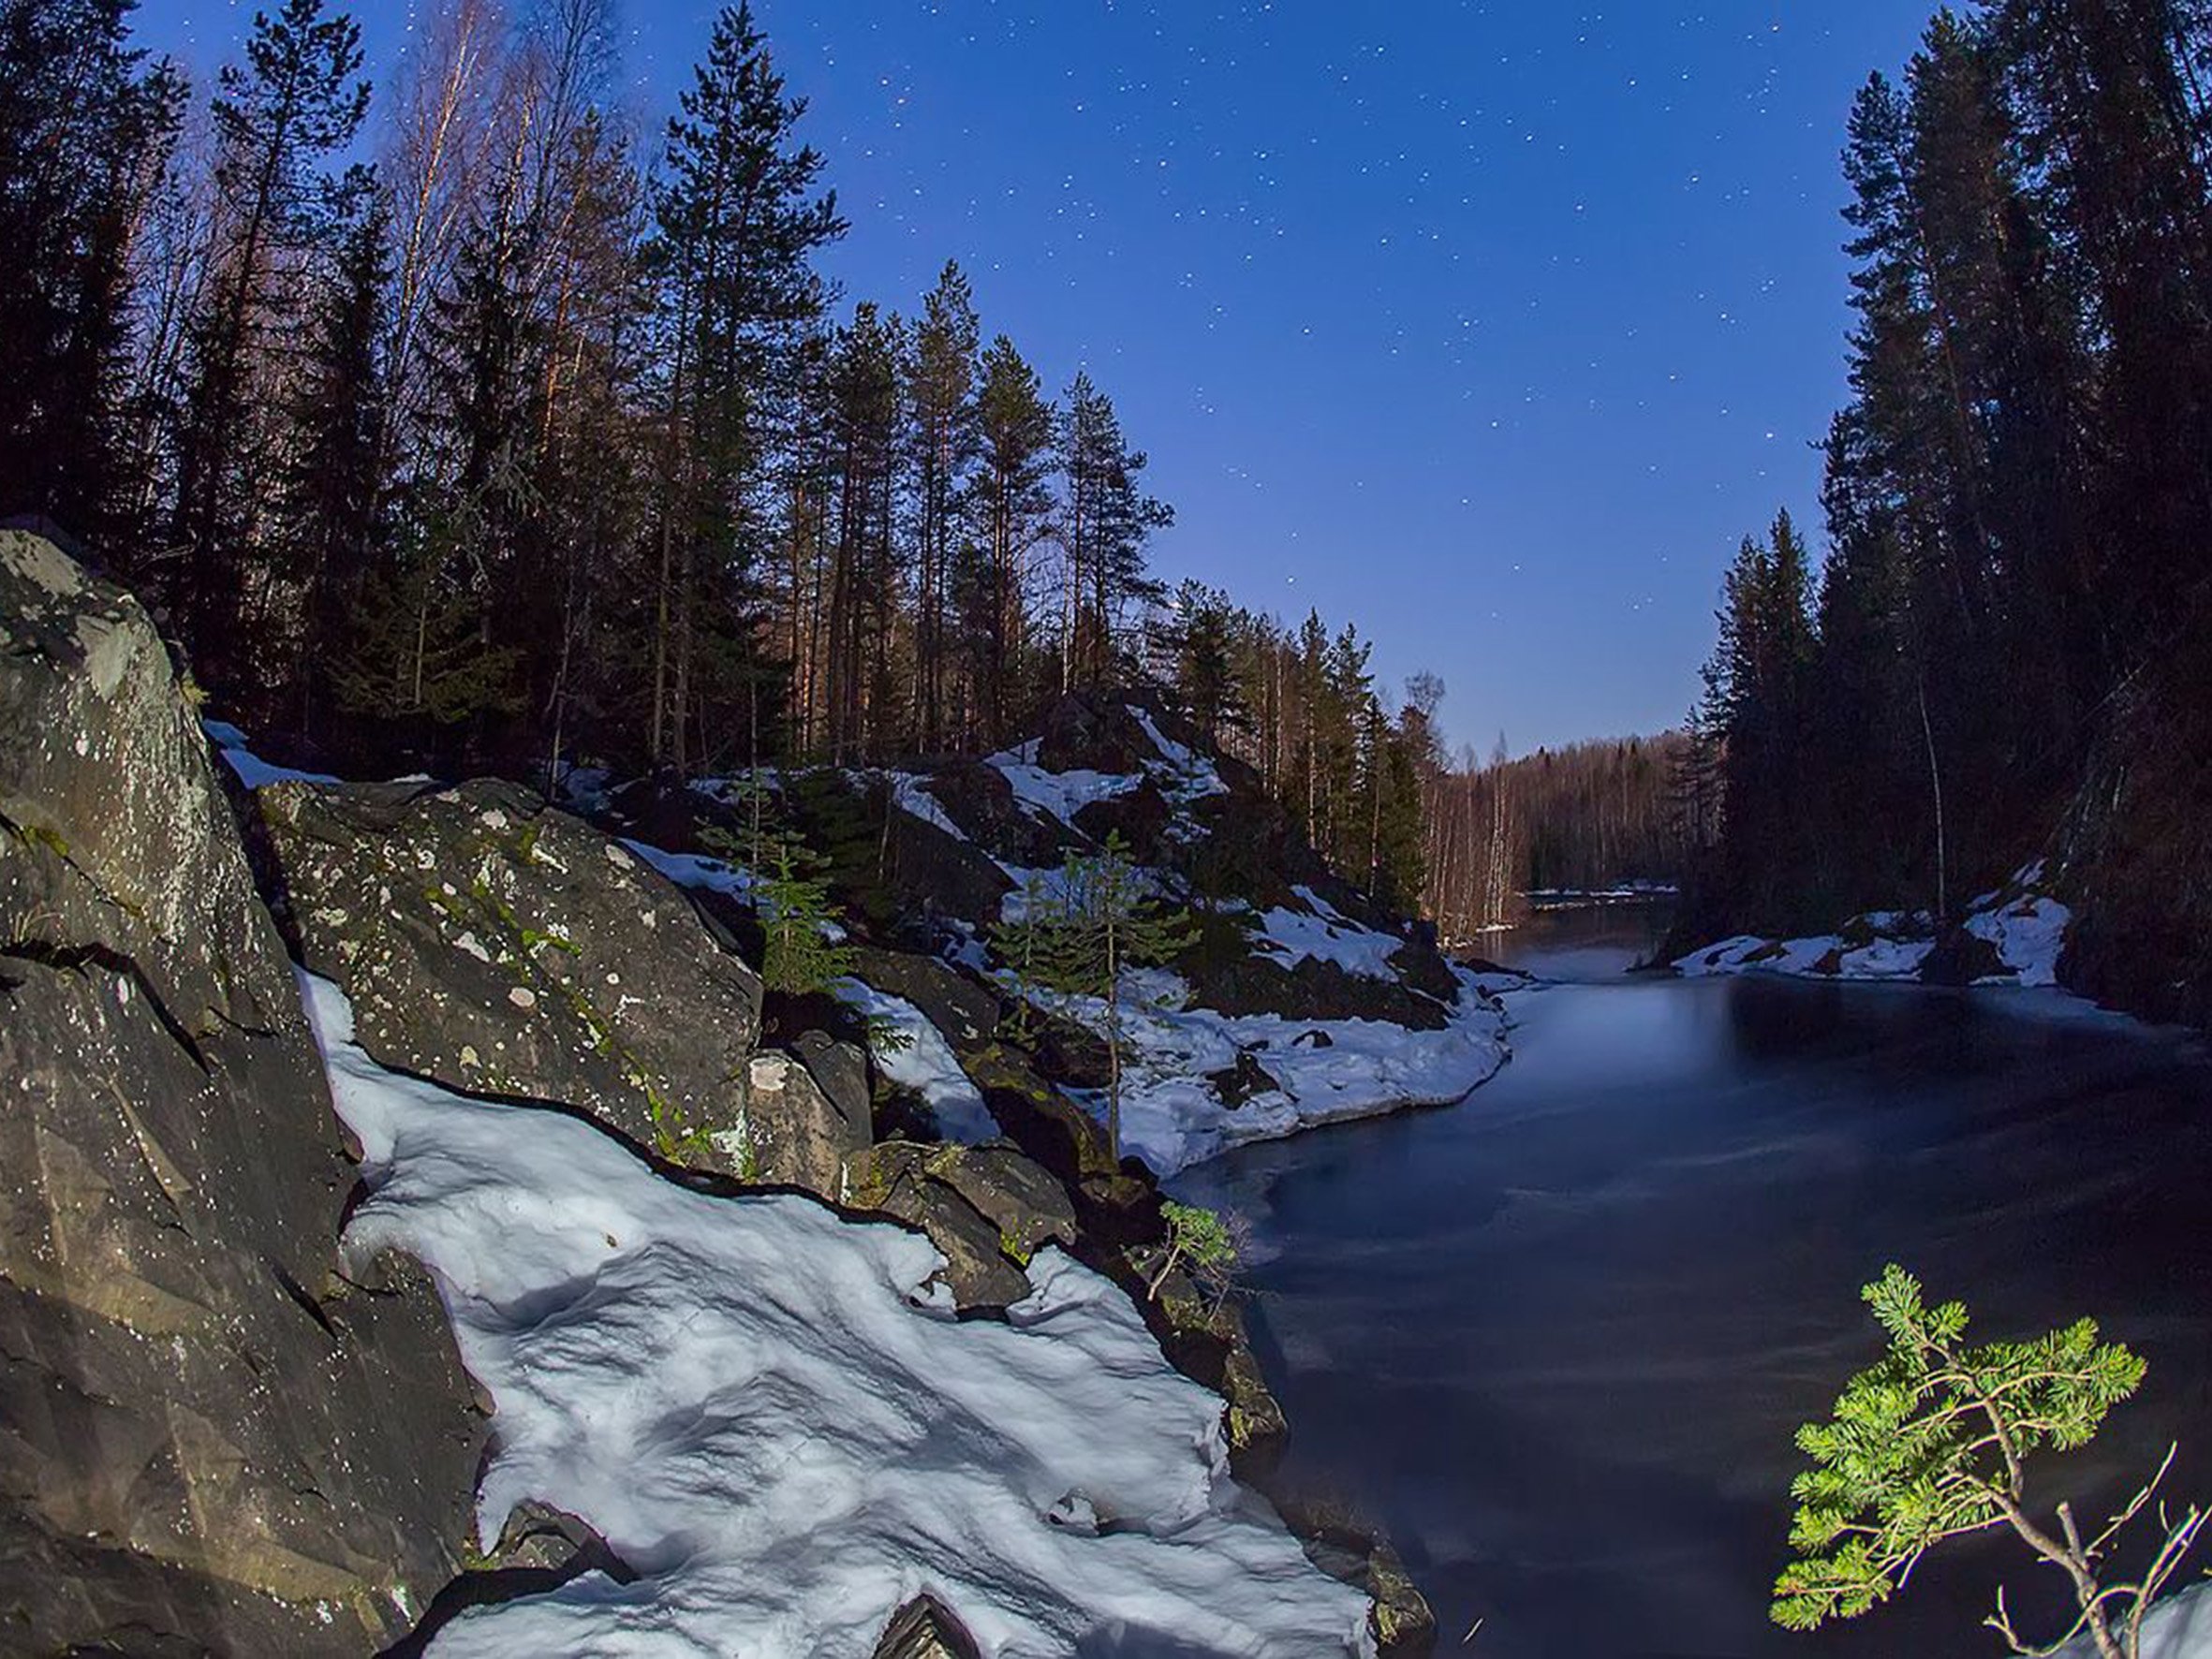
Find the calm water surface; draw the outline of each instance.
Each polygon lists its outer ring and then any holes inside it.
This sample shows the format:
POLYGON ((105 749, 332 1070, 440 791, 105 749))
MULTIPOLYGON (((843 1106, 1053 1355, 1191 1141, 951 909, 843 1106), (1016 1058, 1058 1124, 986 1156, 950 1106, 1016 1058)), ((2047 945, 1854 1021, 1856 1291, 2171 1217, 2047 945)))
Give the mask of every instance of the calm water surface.
POLYGON ((2060 1590, 2056 1574, 1976 1544, 1927 1568, 1892 1607, 1831 1634, 1789 1637, 1765 1623, 1766 1591, 1784 1558, 1794 1425, 1823 1413, 1847 1375, 1879 1350, 1855 1292, 1891 1258, 1974 1306, 1983 1335, 2026 1333, 2091 1312, 2151 1360, 2151 1379, 2097 1447, 2058 1465, 2069 1489, 2102 1503, 2180 1438, 2176 1491, 2212 1497, 2212 1062, 2197 1045, 2032 993, 1970 995, 1750 980, 1696 983, 1624 976, 1651 941, 1640 918, 1569 918, 1515 948, 1535 965, 1577 976, 1516 998, 1515 1064, 1461 1108, 1335 1129, 1238 1154, 1187 1184, 1252 1217, 1263 1250, 1255 1324, 1295 1429, 1286 1479, 1387 1524, 1440 1614, 1443 1651, 1491 1659, 1705 1659, 1997 1654, 2003 1645, 1979 1626, 2001 1567, 2014 1593, 2060 1590))

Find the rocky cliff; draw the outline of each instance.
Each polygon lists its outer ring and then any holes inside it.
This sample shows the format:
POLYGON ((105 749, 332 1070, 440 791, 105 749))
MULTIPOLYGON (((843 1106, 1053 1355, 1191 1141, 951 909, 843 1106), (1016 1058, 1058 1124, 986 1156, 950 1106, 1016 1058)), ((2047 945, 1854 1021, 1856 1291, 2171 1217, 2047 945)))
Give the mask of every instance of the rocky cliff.
POLYGON ((482 1431, 436 1299, 418 1270, 392 1265, 370 1289, 340 1270, 337 1228, 354 1180, 281 942, 259 901, 194 712, 143 610, 37 539, 0 534, 0 1647, 16 1652, 360 1653, 406 1630, 455 1568, 482 1431))

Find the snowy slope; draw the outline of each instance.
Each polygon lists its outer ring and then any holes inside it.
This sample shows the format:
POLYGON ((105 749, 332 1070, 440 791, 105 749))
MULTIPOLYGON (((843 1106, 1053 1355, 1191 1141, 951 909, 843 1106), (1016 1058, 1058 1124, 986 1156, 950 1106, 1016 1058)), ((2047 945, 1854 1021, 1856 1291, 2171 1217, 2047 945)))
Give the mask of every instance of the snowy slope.
POLYGON ((588 1124, 468 1100, 377 1067, 351 1040, 351 1011, 334 986, 302 980, 340 1112, 361 1141, 373 1195, 355 1211, 345 1242, 356 1259, 393 1247, 420 1256, 436 1275, 465 1363, 496 1402, 494 1451, 479 1493, 479 1529, 494 1537, 512 1505, 535 1497, 589 1521, 641 1576, 627 1587, 590 1573, 550 1593, 463 1613, 433 1643, 436 1655, 864 1655, 899 1606, 927 1590, 966 1620, 987 1655, 1197 1651, 1283 1658, 1371 1652, 1365 1595, 1318 1572, 1272 1513, 1227 1475, 1221 1401, 1171 1371, 1125 1293, 1053 1250, 1032 1264, 1033 1295, 1000 1323, 956 1321, 924 1286, 941 1260, 927 1241, 891 1226, 852 1225, 802 1197, 712 1198, 660 1179, 588 1124))
POLYGON ((1397 977, 1391 961, 1404 944, 1402 938, 1358 925, 1346 918, 1312 888, 1301 886, 1293 889, 1306 909, 1274 908, 1261 917, 1255 943, 1290 966, 1308 960, 1336 964, 1353 975, 1386 981, 1397 977))
MULTIPOLYGON (((2212 1659, 2212 1587, 2202 1586, 2172 1597, 2156 1607, 2146 1622, 2141 1659, 2212 1659)), ((2085 1638, 2059 1651, 2061 1659, 2095 1659, 2094 1643, 2085 1638)))

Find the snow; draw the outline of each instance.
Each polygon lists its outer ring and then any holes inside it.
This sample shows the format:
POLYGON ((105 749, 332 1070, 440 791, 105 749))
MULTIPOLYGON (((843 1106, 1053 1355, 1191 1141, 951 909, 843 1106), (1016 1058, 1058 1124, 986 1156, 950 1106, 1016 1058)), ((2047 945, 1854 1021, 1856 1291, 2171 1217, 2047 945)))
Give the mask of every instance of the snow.
POLYGON ((905 1037, 904 1044, 884 1044, 872 1035, 870 1047, 878 1068, 895 1082, 922 1095, 935 1116, 940 1135, 948 1140, 971 1145, 984 1144, 999 1138, 999 1125, 936 1025, 911 1002, 878 991, 855 978, 846 978, 832 987, 838 999, 905 1037))
POLYGON ((1083 770, 1056 772, 1046 771, 1038 763, 1042 744, 1034 739, 1017 748, 991 756, 985 762, 1004 774, 1018 802, 1033 816, 1048 816, 1071 827, 1076 816, 1084 807, 1131 792, 1145 781, 1140 774, 1114 774, 1083 770))
POLYGON ((1359 926, 1345 918, 1310 888, 1301 887, 1293 889, 1309 909, 1302 912, 1280 908, 1269 910, 1261 919, 1257 944, 1282 956, 1288 967, 1307 960, 1335 963, 1353 975, 1381 980, 1394 980, 1397 976, 1391 961, 1404 943, 1401 938, 1359 926))
POLYGON ((1185 807, 1208 797, 1230 793, 1215 764, 1187 746, 1166 737, 1149 712, 1132 706, 1129 711, 1158 753, 1158 759, 1143 763, 1143 772, 1123 774, 1083 770, 1054 772, 1040 767, 1041 741, 1035 740, 988 757, 986 762, 1005 775, 1019 803, 1033 816, 1048 816, 1072 828, 1076 815, 1087 806, 1129 793, 1152 780, 1172 805, 1185 807))
POLYGON ((287 781, 318 785, 336 785, 343 781, 332 775, 287 768, 263 760, 250 749, 245 734, 236 726, 221 721, 202 720, 202 729, 246 789, 252 792, 269 785, 287 781))
POLYGON ((674 853, 639 841, 626 839, 620 844, 674 884, 686 888, 718 892, 749 902, 757 885, 753 874, 748 870, 705 855, 674 853))
POLYGON ((2067 906, 2047 898, 2030 893, 2014 903, 1987 908, 1967 920, 1967 932, 1993 946, 2007 966, 2016 972, 2018 985, 2046 989, 2057 985, 2057 967, 2072 918, 2067 906))
POLYGON ((892 802, 895 806, 957 840, 965 842, 970 839, 952 820, 928 785, 929 779, 920 774, 891 772, 886 774, 891 786, 892 802))
POLYGON ((587 815, 606 811, 611 804, 612 777, 612 770, 604 766, 563 763, 557 771, 555 788, 560 800, 569 811, 587 815))
MULTIPOLYGON (((2146 1621, 2141 1659, 2212 1659, 2212 1587, 2201 1585, 2159 1602, 2146 1621)), ((2086 1637, 2058 1651, 2061 1659, 2095 1659, 2094 1643, 2086 1637)))
MULTIPOLYGON (((1880 912, 1859 918, 1852 935, 1872 932, 1872 942, 1852 947, 1838 934, 1774 943, 1747 934, 1705 947, 1674 963, 1676 973, 1689 978, 1758 973, 1871 982, 1917 980, 1934 945, 1926 913, 1880 912), (1826 975, 1819 969, 1833 955, 1838 971, 1826 975)), ((2057 986, 2057 965, 2073 918, 2067 906, 2049 897, 2014 887, 1978 900, 1964 924, 1967 932, 1991 945, 2007 971, 1980 979, 1980 985, 2046 989, 2057 986)), ((2021 873, 2023 879, 2042 874, 2040 864, 2021 873)))
POLYGON ((1213 762, 1188 747, 1165 737, 1148 711, 1131 704, 1129 712, 1160 756, 1162 768, 1149 768, 1172 802, 1187 806, 1202 799, 1230 793, 1213 762))
MULTIPOLYGON (((1189 1005, 1189 987, 1171 971, 1144 970, 1125 974, 1122 983, 1125 1066, 1121 1110, 1123 1150, 1139 1157, 1162 1179, 1244 1144, 1287 1137, 1320 1124, 1460 1101, 1494 1076, 1506 1060, 1505 1018, 1467 986, 1447 1027, 1432 1033, 1370 1020, 1293 1020, 1276 1016, 1232 1016, 1189 1005), (1237 1066, 1240 1053, 1249 1053, 1277 1084, 1231 1110, 1221 1102, 1206 1077, 1237 1066)), ((1031 1001, 1072 1017, 1097 1034, 1106 1029, 1106 1009, 1100 999, 1063 997, 1030 990, 1031 1001)))
POLYGON ((1033 1291, 1002 1323, 954 1319, 927 1240, 894 1226, 851 1224, 803 1197, 715 1197, 663 1180, 591 1125, 553 1112, 479 1102, 377 1067, 353 1041, 351 1010, 335 986, 302 976, 303 995, 341 1114, 361 1141, 371 1195, 354 1212, 344 1240, 350 1261, 396 1248, 420 1257, 435 1276, 465 1363, 494 1401, 493 1449, 479 1493, 479 1534, 494 1539, 513 1505, 533 1497, 581 1517, 641 1576, 627 1586, 593 1572, 543 1594, 463 1611, 431 1644, 444 1659, 532 1654, 772 1656, 868 1652, 897 1608, 924 1590, 956 1611, 993 1659, 1104 1651, 1296 1656, 1371 1653, 1365 1596, 1319 1572, 1268 1508, 1228 1475, 1221 1401, 1170 1369, 1126 1293, 1054 1249, 1030 1265, 1033 1291))

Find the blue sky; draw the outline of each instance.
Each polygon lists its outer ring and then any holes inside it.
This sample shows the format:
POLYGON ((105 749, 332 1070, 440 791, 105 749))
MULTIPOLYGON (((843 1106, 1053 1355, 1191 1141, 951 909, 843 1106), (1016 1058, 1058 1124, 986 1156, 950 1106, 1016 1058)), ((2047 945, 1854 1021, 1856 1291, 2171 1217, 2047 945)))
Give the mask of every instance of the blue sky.
MULTIPOLYGON (((1155 550, 1163 575, 1202 577, 1261 609, 1357 622, 1393 685, 1419 668, 1443 675, 1453 739, 1515 748, 1664 727, 1694 697, 1720 573, 1739 538, 1785 505, 1817 523, 1817 440, 1842 394, 1847 290, 1837 155, 1851 92, 1910 52, 1933 0, 1637 0, 1610 7, 1462 0, 1324 7, 1316 0, 756 0, 854 229, 828 263, 849 295, 911 310, 948 257, 968 267, 988 332, 1008 332, 1057 388, 1084 366, 1112 393, 1180 523, 1155 550)), ((715 7, 700 0, 627 0, 627 98, 656 130, 703 43, 715 7)), ((140 37, 207 72, 242 38, 254 8, 224 0, 144 0, 140 37)), ((384 0, 358 7, 377 70, 402 48, 415 7, 384 0)))

